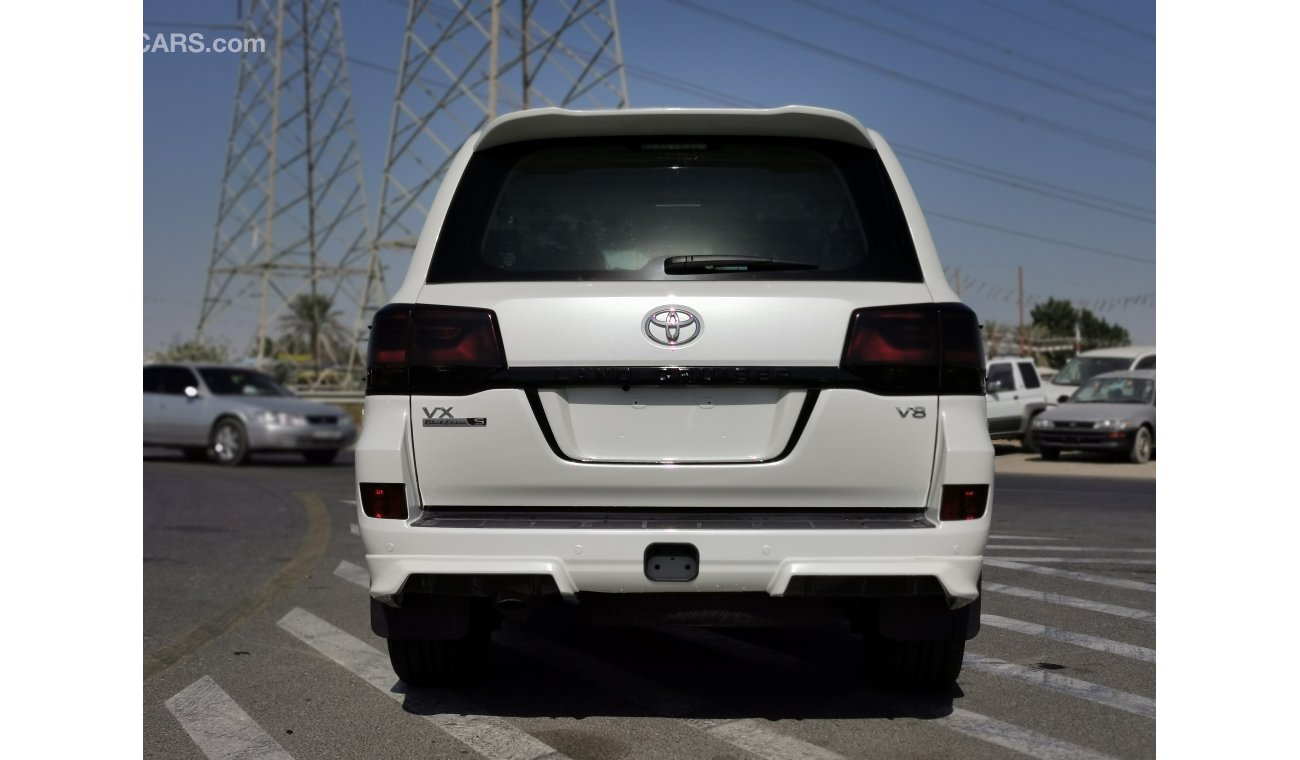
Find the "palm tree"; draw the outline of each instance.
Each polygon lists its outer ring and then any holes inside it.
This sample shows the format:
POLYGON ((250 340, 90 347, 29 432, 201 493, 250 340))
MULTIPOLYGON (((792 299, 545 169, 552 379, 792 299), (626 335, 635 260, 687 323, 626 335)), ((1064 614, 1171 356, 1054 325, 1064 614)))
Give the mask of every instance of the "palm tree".
POLYGON ((287 304, 288 312, 280 317, 282 330, 281 343, 289 352, 306 352, 311 355, 314 368, 319 376, 322 354, 337 362, 346 351, 350 340, 347 329, 339 321, 340 314, 332 309, 332 297, 320 294, 303 293, 297 296, 287 304))

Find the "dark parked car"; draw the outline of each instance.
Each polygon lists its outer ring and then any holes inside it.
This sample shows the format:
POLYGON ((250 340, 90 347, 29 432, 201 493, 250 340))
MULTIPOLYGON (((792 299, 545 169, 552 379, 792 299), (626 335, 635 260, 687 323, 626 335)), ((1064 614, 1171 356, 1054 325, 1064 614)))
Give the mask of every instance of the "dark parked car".
POLYGON ((357 430, 347 412, 335 407, 298 398, 267 375, 249 368, 182 364, 144 366, 144 445, 179 448, 191 459, 211 458, 223 465, 240 465, 252 451, 297 451, 311 464, 328 464, 357 437, 357 430))
POLYGON ((1055 460, 1063 450, 1109 451, 1117 453, 1136 463, 1145 463, 1154 456, 1156 436, 1156 383, 1154 370, 1131 370, 1100 374, 1083 383, 1066 402, 1039 415, 1033 423, 1033 434, 1043 459, 1055 460))

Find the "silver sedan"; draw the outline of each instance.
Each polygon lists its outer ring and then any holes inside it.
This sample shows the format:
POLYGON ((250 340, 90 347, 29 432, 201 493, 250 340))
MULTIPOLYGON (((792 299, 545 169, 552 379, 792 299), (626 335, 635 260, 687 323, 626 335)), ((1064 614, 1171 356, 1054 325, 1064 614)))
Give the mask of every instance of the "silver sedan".
POLYGON ((1063 450, 1107 451, 1126 456, 1133 463, 1146 463, 1155 453, 1156 409, 1156 383, 1154 370, 1131 370, 1100 374, 1088 380, 1076 390, 1066 403, 1049 409, 1036 417, 1033 424, 1033 436, 1043 459, 1056 459, 1063 450))
POLYGON ((144 366, 144 445, 177 448, 193 459, 211 458, 223 465, 237 466, 253 451, 298 451, 310 464, 328 464, 357 438, 357 430, 349 415, 339 408, 298 398, 266 375, 250 368, 180 364, 144 366))

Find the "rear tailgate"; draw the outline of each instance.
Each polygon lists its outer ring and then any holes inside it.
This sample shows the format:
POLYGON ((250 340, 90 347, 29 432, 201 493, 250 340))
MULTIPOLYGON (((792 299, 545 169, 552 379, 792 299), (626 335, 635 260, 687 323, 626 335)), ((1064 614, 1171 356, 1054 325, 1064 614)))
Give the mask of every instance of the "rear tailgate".
POLYGON ((928 302, 924 284, 783 282, 775 294, 772 282, 604 282, 595 295, 590 284, 554 282, 426 285, 420 303, 490 308, 497 316, 508 367, 479 388, 455 395, 412 394, 412 437, 421 501, 426 506, 472 506, 796 508, 919 508, 926 502, 936 443, 936 395, 883 396, 835 382, 851 314, 859 307, 928 302), (699 321, 693 339, 675 346, 662 345, 646 330, 649 318, 671 306, 699 321))

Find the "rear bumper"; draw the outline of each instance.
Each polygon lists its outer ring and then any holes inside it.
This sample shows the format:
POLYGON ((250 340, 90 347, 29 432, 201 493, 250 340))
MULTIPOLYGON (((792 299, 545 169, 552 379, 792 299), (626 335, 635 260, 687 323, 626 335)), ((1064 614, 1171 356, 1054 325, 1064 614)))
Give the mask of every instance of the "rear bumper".
POLYGON ((373 598, 388 600, 400 593, 409 575, 543 575, 551 577, 561 594, 568 596, 585 591, 611 593, 690 592, 761 592, 782 597, 794 577, 932 577, 938 580, 954 607, 975 600, 989 517, 980 520, 944 524, 928 529, 755 531, 630 530, 525 530, 410 528, 405 522, 362 517, 373 598), (648 545, 663 542, 690 543, 699 550, 698 576, 690 582, 660 582, 647 579, 642 559, 648 545))

